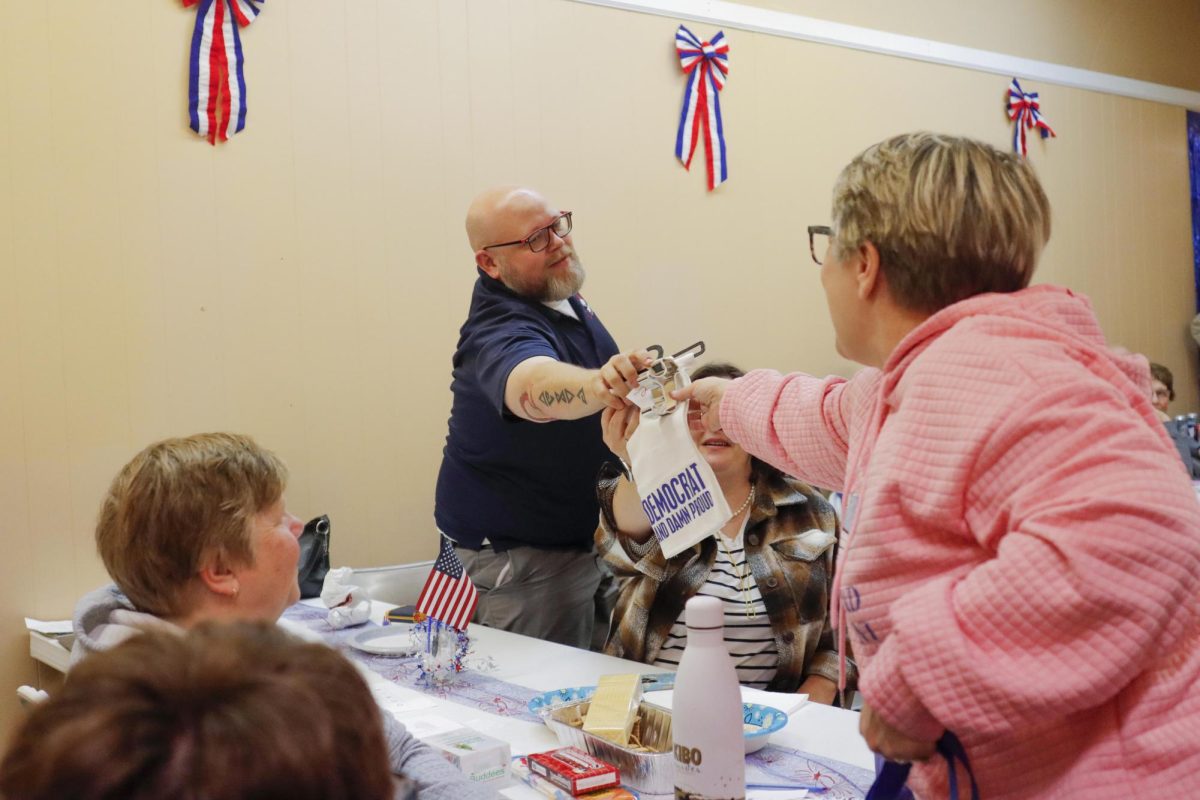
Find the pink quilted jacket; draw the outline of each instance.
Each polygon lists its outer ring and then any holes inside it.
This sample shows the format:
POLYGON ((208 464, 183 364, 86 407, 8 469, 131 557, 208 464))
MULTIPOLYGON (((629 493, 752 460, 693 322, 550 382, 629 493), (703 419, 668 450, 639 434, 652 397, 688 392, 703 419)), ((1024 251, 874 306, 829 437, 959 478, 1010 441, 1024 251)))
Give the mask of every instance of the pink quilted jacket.
MULTIPOLYGON (((1109 351, 1087 300, 1059 287, 1036 286, 1010 295, 980 295, 944 309, 915 329, 897 346, 882 370, 864 369, 850 380, 755 371, 730 386, 719 409, 725 432, 751 452, 814 485, 845 490, 846 542, 838 569, 840 613, 860 669, 859 689, 888 722, 912 736, 932 739, 948 728, 963 741, 985 800, 1001 798, 1200 798, 1200 505, 1172 445, 1150 404, 1146 361, 1109 351)), ((940 758, 915 767, 909 784, 921 799, 947 796, 946 769, 940 758)))

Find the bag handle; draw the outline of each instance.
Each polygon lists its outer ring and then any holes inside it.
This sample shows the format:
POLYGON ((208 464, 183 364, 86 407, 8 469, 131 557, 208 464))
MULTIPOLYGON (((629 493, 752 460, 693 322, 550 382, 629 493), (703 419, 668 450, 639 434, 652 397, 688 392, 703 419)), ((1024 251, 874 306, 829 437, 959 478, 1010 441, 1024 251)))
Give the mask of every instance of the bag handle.
MULTIPOLYGON (((864 800, 904 800, 913 796, 907 788, 907 781, 911 768, 911 763, 901 763, 888 760, 878 773, 864 800)), ((964 747, 956 736, 947 730, 937 742, 936 750, 944 757, 949 773, 949 795, 951 800, 959 800, 956 762, 961 763, 969 778, 971 789, 971 800, 980 800, 980 793, 964 747)))
POLYGON ((649 364, 648 368, 638 373, 638 386, 629 396, 629 400, 638 405, 642 413, 662 416, 673 412, 678 404, 670 395, 672 391, 687 385, 688 367, 707 350, 703 341, 699 341, 668 357, 663 357, 663 348, 659 345, 650 345, 647 349, 657 352, 657 357, 649 364))

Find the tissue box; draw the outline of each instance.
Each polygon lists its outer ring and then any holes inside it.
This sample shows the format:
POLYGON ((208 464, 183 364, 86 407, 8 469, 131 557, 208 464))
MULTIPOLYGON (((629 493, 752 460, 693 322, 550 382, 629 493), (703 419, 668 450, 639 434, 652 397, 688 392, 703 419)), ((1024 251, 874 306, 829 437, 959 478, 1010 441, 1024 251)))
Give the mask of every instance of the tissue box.
POLYGON ((490 785, 500 788, 508 784, 508 768, 511 756, 510 745, 506 742, 465 727, 459 728, 425 738, 424 742, 434 748, 459 769, 472 783, 490 785))

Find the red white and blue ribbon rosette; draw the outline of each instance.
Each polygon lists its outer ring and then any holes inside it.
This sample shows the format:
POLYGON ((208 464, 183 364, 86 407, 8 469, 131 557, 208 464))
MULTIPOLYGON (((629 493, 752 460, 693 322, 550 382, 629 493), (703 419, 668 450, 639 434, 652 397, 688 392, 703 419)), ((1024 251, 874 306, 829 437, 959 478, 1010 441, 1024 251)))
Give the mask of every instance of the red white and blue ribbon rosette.
POLYGON ((728 179, 726 149, 718 93, 723 89, 728 71, 728 59, 729 47, 722 32, 718 32, 711 41, 702 41, 681 24, 676 32, 676 45, 682 69, 688 76, 677 135, 675 153, 688 170, 701 135, 705 142, 708 189, 712 190, 728 179))
POLYGON ((184 7, 199 5, 191 44, 189 72, 189 109, 191 129, 215 145, 217 140, 225 141, 245 127, 246 111, 246 89, 243 71, 243 56, 239 30, 254 21, 260 12, 259 5, 265 0, 183 0, 184 7))
POLYGON ((1027 157, 1027 129, 1036 128, 1042 139, 1057 136, 1041 116, 1038 92, 1025 93, 1021 88, 1016 78, 1013 78, 1008 91, 1007 110, 1009 119, 1015 122, 1013 133, 1013 150, 1027 157))

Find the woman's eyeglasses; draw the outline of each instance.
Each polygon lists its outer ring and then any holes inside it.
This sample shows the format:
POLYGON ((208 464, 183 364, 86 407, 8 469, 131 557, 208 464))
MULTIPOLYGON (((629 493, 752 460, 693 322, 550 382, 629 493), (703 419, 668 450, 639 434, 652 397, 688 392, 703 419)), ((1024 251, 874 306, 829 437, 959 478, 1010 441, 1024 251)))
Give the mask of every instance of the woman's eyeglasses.
POLYGON ((810 252, 813 260, 818 266, 822 265, 824 256, 827 252, 830 245, 833 232, 831 227, 827 226, 810 226, 807 228, 810 247, 810 252))

